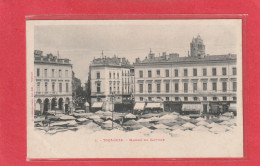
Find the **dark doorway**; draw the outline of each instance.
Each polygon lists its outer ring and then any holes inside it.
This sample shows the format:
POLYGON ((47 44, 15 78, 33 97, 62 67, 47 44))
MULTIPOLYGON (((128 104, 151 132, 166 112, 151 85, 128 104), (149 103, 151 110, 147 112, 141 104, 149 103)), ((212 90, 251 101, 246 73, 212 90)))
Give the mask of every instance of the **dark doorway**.
POLYGON ((66 98, 65 103, 65 114, 69 114, 69 106, 70 102, 69 98, 66 98))
POLYGON ((67 109, 69 108, 68 104, 65 104, 65 114, 69 114, 69 110, 67 109))
POLYGON ((43 114, 46 114, 49 108, 49 99, 47 97, 44 101, 44 105, 43 114))
POLYGON ((37 116, 41 115, 42 108, 40 107, 42 107, 42 103, 41 99, 38 99, 36 103, 34 111, 34 115, 37 116))
POLYGON ((55 110, 55 109, 57 105, 57 99, 55 98, 53 98, 51 102, 51 109, 54 110, 55 110))
POLYGON ((59 108, 59 110, 63 110, 63 98, 60 98, 58 102, 59 108))
POLYGON ((180 113, 182 108, 182 104, 178 102, 175 102, 168 101, 164 102, 164 111, 167 112, 176 112, 180 113))
POLYGON ((207 104, 203 104, 203 113, 207 113, 207 104))

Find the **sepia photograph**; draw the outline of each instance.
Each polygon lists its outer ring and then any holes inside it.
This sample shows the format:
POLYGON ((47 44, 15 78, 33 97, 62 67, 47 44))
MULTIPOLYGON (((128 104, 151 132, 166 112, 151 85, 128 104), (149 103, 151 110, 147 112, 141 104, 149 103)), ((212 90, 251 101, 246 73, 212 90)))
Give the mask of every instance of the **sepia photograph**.
POLYGON ((157 20, 26 20, 27 68, 27 159, 66 158, 210 158, 243 157, 243 104, 242 81, 242 19, 161 19, 157 20))

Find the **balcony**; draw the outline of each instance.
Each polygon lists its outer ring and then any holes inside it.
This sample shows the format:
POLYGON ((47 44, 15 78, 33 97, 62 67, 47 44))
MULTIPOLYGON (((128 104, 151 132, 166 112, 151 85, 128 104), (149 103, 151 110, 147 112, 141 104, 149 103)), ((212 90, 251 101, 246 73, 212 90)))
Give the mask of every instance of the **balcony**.
POLYGON ((53 63, 66 64, 70 64, 70 60, 68 59, 59 59, 44 57, 34 57, 34 61, 37 62, 53 63))
POLYGON ((72 76, 71 75, 63 76, 56 75, 52 76, 48 76, 44 75, 37 76, 35 72, 34 79, 42 79, 57 80, 71 80, 72 78, 72 76))
POLYGON ((55 92, 51 91, 52 92, 46 91, 48 92, 36 92, 35 91, 34 96, 55 96, 68 95, 72 95, 72 92, 68 91, 68 92, 65 91, 61 92, 57 92, 53 91, 55 92))
POLYGON ((231 94, 236 93, 232 90, 224 90, 226 91, 220 90, 191 90, 187 91, 184 91, 184 93, 193 94, 231 94))
POLYGON ((105 95, 105 92, 91 92, 91 95, 94 96, 105 95))

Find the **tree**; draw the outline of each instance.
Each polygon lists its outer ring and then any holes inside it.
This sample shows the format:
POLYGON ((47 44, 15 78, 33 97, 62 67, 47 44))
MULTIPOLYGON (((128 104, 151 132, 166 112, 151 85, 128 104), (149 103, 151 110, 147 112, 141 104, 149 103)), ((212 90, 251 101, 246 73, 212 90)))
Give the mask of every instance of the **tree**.
POLYGON ((75 78, 75 74, 76 73, 72 72, 72 90, 73 104, 74 102, 75 106, 79 106, 83 103, 85 102, 86 98, 86 93, 84 91, 82 86, 81 85, 81 80, 76 77, 75 78))

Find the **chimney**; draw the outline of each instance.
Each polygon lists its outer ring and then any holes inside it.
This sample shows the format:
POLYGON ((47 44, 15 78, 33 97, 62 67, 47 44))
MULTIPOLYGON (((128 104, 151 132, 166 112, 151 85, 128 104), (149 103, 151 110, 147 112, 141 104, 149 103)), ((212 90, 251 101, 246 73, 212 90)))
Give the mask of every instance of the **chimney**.
POLYGON ((34 55, 37 55, 42 56, 43 52, 44 51, 38 50, 34 50, 34 55))
MULTIPOLYGON (((153 59, 155 55, 154 52, 153 54, 151 49, 150 47, 150 51, 148 55, 148 59, 153 59)), ((146 59, 147 59, 147 58, 146 57, 146 59)))
POLYGON ((166 56, 166 52, 163 52, 162 55, 165 56, 166 56))
MULTIPOLYGON (((154 59, 155 54, 153 53, 152 53, 148 55, 149 60, 150 59, 154 59)), ((147 60, 147 57, 146 58, 147 60)))
POLYGON ((122 58, 122 63, 125 63, 126 62, 126 58, 124 58, 126 57, 122 58))
POLYGON ((101 54, 103 55, 101 56, 103 60, 104 57, 104 54, 103 49, 101 54))
POLYGON ((164 52, 162 53, 162 57, 165 61, 167 59, 166 56, 166 52, 164 52))

